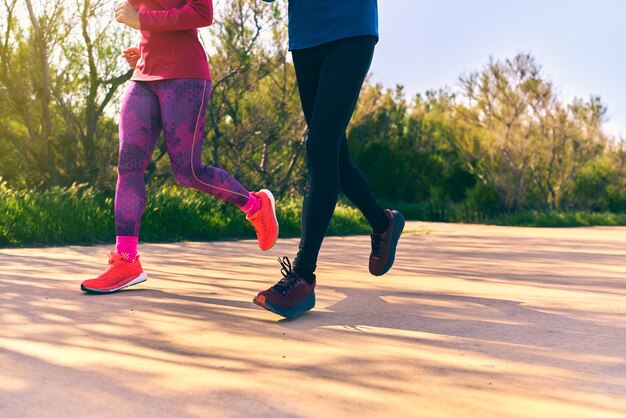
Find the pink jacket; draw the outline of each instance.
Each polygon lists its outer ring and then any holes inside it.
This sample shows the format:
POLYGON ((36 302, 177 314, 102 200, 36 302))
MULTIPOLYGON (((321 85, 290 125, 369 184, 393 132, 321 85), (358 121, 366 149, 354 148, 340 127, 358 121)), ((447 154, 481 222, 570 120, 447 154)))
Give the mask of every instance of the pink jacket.
POLYGON ((140 49, 141 55, 134 72, 132 80, 141 81, 147 81, 167 79, 192 78, 212 80, 205 51, 198 38, 197 28, 211 25, 213 18, 213 7, 212 0, 129 0, 130 4, 138 11, 140 19, 141 38, 140 49))

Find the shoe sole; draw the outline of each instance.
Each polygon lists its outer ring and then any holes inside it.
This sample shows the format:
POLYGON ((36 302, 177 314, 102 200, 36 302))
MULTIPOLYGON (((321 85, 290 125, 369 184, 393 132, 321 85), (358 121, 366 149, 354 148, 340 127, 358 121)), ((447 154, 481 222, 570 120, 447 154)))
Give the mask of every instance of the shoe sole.
POLYGON ((125 288, 147 281, 148 277, 146 273, 141 273, 141 274, 127 283, 119 287, 114 288, 110 289, 102 289, 90 288, 86 287, 81 283, 81 290, 88 293, 94 293, 103 294, 116 292, 125 288))
POLYGON ((279 226, 276 214, 275 199, 273 195, 270 190, 266 189, 261 189, 258 193, 263 192, 269 197, 272 207, 272 212, 274 220, 275 223, 277 227, 276 236, 274 240, 269 247, 265 249, 261 248, 263 251, 267 251, 271 249, 276 244, 279 233, 279 226))
POLYGON ((285 318, 291 319, 297 317, 310 310, 314 307, 316 302, 314 293, 310 295, 298 304, 291 308, 285 308, 277 306, 267 301, 261 302, 256 297, 252 300, 255 304, 261 307, 285 318))
POLYGON ((392 267, 395 261, 396 249, 398 243, 403 231, 405 225, 405 221, 404 217, 401 213, 397 211, 393 211, 394 215, 394 228, 392 236, 392 244, 390 247, 390 252, 388 261, 381 272, 375 273, 377 274, 372 273, 374 276, 379 277, 387 273, 392 267))

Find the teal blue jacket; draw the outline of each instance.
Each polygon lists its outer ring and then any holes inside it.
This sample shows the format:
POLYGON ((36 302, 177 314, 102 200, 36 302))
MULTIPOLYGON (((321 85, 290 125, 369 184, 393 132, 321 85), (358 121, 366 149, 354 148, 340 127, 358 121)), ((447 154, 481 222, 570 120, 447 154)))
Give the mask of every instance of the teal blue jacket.
MULTIPOLYGON (((345 38, 367 35, 378 37, 378 15, 377 0, 289 0, 288 10, 289 26, 289 49, 294 50, 310 48, 318 45, 345 38)), ((263 0, 270 3, 276 0, 263 0)))

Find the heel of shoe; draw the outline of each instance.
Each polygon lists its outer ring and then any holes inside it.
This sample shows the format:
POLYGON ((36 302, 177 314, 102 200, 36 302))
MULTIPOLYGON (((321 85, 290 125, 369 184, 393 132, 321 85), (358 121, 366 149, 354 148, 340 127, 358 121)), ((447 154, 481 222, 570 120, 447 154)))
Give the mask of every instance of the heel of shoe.
POLYGON ((144 282, 148 280, 148 277, 146 273, 144 272, 141 273, 141 274, 134 279, 132 280, 123 287, 122 288, 128 287, 130 286, 144 282))
POLYGON ((262 192, 268 196, 271 205, 273 220, 276 226, 276 236, 271 244, 266 248, 260 248, 264 251, 270 250, 274 246, 277 241, 280 231, 278 220, 277 220, 275 199, 271 191, 267 189, 262 189, 258 192, 260 193, 262 192))
POLYGON ((286 308, 275 305, 265 300, 261 301, 256 298, 252 301, 256 304, 287 319, 292 319, 301 315, 310 310, 314 308, 316 303, 315 293, 313 292, 298 304, 290 308, 286 308))

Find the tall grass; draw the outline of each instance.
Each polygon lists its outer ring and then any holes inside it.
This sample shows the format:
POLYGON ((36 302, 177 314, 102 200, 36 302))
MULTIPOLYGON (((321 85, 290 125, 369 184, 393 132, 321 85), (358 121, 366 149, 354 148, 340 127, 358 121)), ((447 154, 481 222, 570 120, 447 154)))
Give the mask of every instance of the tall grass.
MULTIPOLYGON (((112 243, 115 235, 113 211, 113 199, 83 185, 45 190, 19 190, 11 188, 4 182, 0 182, 0 247, 47 246, 112 243)), ((196 191, 175 187, 165 187, 157 191, 149 192, 148 203, 143 219, 140 237, 142 241, 155 242, 173 242, 185 240, 203 241, 254 238, 254 231, 241 211, 230 205, 196 191)), ((533 211, 514 213, 485 213, 473 211, 464 205, 444 208, 428 205, 386 202, 385 206, 400 210, 409 219, 426 221, 476 223, 501 225, 547 227, 595 226, 599 225, 626 226, 626 214, 578 212, 551 212, 533 211)), ((359 211, 345 204, 338 204, 328 234, 336 235, 364 234, 369 232, 369 227, 359 211)), ((281 237, 296 237, 300 232, 301 198, 277 202, 281 237)))
MULTIPOLYGON (((115 235, 112 197, 107 197, 84 185, 76 185, 69 188, 55 188, 43 191, 11 189, 6 183, 0 183, 0 247, 44 246, 113 243, 115 235)), ((196 240, 201 241, 255 238, 254 230, 241 211, 235 207, 199 192, 178 187, 167 187, 149 193, 146 211, 143 218, 140 236, 141 240, 152 242, 172 242, 184 240, 196 240)), ((367 233, 369 228, 358 210, 339 204, 328 233, 345 235, 367 233)), ((300 200, 277 202, 281 237, 294 237, 300 233, 300 200)))
POLYGON ((95 193, 93 189, 77 186, 66 189, 55 188, 43 191, 16 190, 9 187, 3 181, 0 185, 0 247, 11 247, 37 245, 59 245, 85 243, 97 243, 110 241, 113 226, 112 209, 112 199, 95 193))
POLYGON ((540 211, 536 210, 504 213, 500 212, 483 212, 474 210, 466 205, 461 204, 445 206, 428 204, 402 203, 385 202, 386 206, 399 210, 409 219, 431 222, 449 222, 479 224, 486 224, 507 226, 544 227, 575 227, 598 226, 626 226, 626 213, 567 211, 569 212, 555 211, 540 211))

